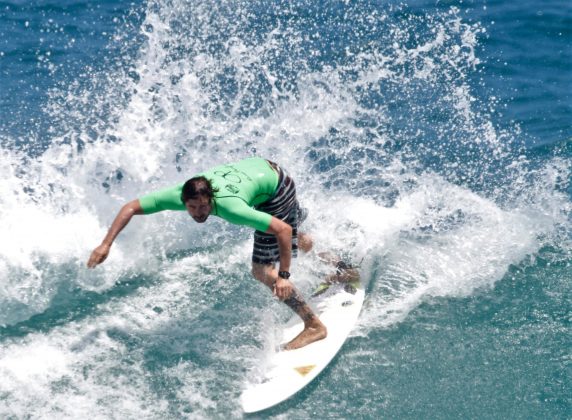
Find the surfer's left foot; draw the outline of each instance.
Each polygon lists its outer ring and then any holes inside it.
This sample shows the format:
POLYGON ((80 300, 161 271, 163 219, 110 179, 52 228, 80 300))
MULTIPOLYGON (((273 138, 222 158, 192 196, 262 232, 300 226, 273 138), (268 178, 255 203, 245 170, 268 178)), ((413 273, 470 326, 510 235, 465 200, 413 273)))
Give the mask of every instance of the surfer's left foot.
POLYGON ((318 318, 314 316, 312 320, 306 323, 305 328, 301 333, 283 347, 281 347, 285 350, 294 350, 305 346, 319 340, 326 338, 327 334, 327 329, 318 318))

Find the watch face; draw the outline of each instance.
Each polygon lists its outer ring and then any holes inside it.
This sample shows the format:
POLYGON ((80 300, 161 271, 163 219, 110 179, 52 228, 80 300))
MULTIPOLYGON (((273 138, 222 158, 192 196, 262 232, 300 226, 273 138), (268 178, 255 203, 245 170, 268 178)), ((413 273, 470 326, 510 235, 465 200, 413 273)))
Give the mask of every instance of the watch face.
POLYGON ((281 271, 277 274, 282 278, 287 279, 290 277, 290 273, 286 271, 281 271))

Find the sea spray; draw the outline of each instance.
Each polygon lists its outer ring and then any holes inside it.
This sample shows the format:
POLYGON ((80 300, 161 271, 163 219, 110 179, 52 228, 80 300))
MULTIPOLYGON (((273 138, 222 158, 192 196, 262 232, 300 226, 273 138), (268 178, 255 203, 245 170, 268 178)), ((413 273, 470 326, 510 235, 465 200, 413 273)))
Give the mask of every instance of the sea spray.
MULTIPOLYGON (((428 302, 472 297, 497 285, 508 274, 553 250, 551 261, 565 261, 569 246, 569 159, 557 154, 537 161, 526 154, 516 128, 496 126, 496 104, 481 96, 479 40, 487 35, 481 24, 467 21, 459 7, 445 7, 437 11, 365 2, 322 7, 306 2, 262 4, 255 2, 190 3, 181 1, 148 2, 132 39, 116 29, 126 48, 117 50, 103 69, 87 68, 83 80, 67 80, 53 93, 45 117, 53 123, 52 134, 32 133, 29 139, 42 138, 44 143, 35 152, 2 147, 0 229, 4 233, 0 257, 2 319, 0 413, 5 416, 98 417, 213 417, 240 415, 237 398, 247 370, 254 369, 275 340, 273 329, 289 312, 249 275, 251 231, 215 220, 197 227, 184 212, 134 218, 113 246, 108 262, 90 272, 84 266, 91 250, 100 242, 117 211, 127 201, 182 180, 215 164, 256 154, 278 161, 295 177, 301 203, 311 211, 304 228, 314 234, 316 251, 336 251, 352 262, 360 262, 369 295, 356 341, 397 328, 428 302)), ((316 266, 314 254, 298 259, 293 278, 307 295, 329 268, 316 266)), ((365 349, 351 353, 345 372, 372 360, 388 367, 394 362, 375 343, 358 341, 365 349)), ((364 396, 376 394, 380 382, 354 373, 347 375, 364 396)), ((390 387, 376 398, 376 407, 363 403, 360 413, 378 417, 390 387)), ((295 413, 306 416, 307 398, 295 413)), ((338 388, 319 395, 339 394, 338 388)))

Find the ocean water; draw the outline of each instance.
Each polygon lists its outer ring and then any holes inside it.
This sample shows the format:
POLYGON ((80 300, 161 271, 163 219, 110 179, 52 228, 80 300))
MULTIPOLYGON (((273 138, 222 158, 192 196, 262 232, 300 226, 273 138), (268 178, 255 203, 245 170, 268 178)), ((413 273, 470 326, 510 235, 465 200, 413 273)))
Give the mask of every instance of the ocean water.
MULTIPOLYGON (((251 231, 214 220, 199 226, 181 212, 134 218, 117 240, 106 263, 91 271, 84 264, 124 202, 185 179, 211 165, 252 155, 265 156, 288 168, 297 181, 301 201, 311 211, 305 227, 313 235, 317 251, 334 251, 359 264, 367 290, 366 302, 356 329, 332 364, 308 387, 290 400, 252 418, 303 419, 454 418, 567 419, 572 417, 572 270, 571 202, 572 117, 572 4, 567 0, 525 1, 212 1, 157 0, 151 1, 1 0, 0 11, 0 419, 222 419, 243 417, 239 402, 240 391, 259 377, 265 359, 279 340, 279 327, 289 316, 288 310, 250 277, 251 231)), ((327 272, 312 253, 299 258, 292 269, 295 283, 307 295, 327 272)))

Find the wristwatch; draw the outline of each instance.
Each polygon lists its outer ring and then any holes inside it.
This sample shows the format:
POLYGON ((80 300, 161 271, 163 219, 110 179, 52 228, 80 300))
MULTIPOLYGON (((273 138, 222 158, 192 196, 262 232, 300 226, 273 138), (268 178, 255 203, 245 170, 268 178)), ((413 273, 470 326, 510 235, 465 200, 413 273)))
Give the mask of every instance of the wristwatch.
POLYGON ((288 280, 290 276, 290 272, 286 271, 279 271, 278 274, 279 277, 288 280))

